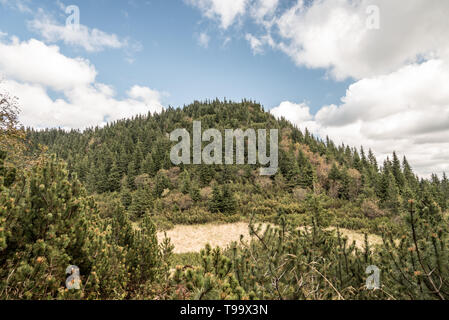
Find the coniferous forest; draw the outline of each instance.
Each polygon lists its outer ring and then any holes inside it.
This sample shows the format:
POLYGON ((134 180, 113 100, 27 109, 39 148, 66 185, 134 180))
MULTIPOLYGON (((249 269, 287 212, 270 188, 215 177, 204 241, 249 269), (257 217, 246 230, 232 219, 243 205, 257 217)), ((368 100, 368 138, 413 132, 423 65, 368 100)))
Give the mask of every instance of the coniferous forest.
POLYGON ((37 130, 22 127, 18 121, 18 110, 16 100, 0 95, 0 299, 199 299, 354 300, 363 299, 398 300, 449 299, 449 263, 448 214, 449 182, 446 175, 423 179, 415 174, 406 157, 400 157, 393 151, 384 163, 378 163, 374 150, 345 145, 336 145, 330 138, 313 136, 309 131, 302 131, 284 119, 277 120, 254 101, 198 101, 180 108, 169 108, 158 114, 142 115, 82 131, 57 129, 37 130), (170 132, 178 128, 192 129, 192 121, 201 121, 204 129, 279 129, 279 171, 273 176, 260 176, 258 165, 173 165, 170 159, 170 132), (252 236, 251 241, 237 241, 225 248, 206 246, 199 252, 181 256, 175 253, 169 237, 158 241, 157 233, 181 225, 246 222, 252 236), (367 287, 368 266, 376 266, 380 271, 380 286, 374 290, 367 287), (357 246, 339 231, 344 228, 365 235, 364 246, 357 246), (79 279, 68 278, 67 266, 79 267, 79 279), (383 239, 378 243, 370 243, 368 235, 377 235, 383 239), (80 289, 68 289, 66 280, 80 289))

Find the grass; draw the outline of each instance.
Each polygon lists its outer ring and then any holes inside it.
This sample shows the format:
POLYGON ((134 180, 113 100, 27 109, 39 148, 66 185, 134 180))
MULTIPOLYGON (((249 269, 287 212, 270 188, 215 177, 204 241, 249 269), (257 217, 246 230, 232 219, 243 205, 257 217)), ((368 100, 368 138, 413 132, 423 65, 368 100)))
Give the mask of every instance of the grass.
MULTIPOLYGON (((175 246, 174 253, 181 253, 198 252, 206 246, 206 244, 210 244, 213 247, 218 247, 225 248, 235 241, 239 241, 241 234, 247 241, 250 237, 247 223, 239 222, 238 223, 224 224, 183 225, 179 225, 170 230, 166 231, 167 237, 171 239, 172 244, 175 246)), ((158 232, 158 240, 161 241, 164 237, 164 232, 158 232)))
MULTIPOLYGON (((239 241, 242 234, 245 241, 250 239, 248 224, 243 222, 236 222, 238 223, 224 224, 183 225, 179 225, 170 230, 166 231, 167 235, 171 240, 172 244, 175 246, 174 253, 178 255, 177 259, 183 259, 183 254, 188 255, 200 252, 208 243, 213 247, 220 247, 224 249, 229 246, 232 242, 239 241)), ((362 249, 364 246, 364 234, 362 233, 340 228, 340 231, 343 236, 348 238, 348 243, 356 242, 356 246, 362 249)), ((381 237, 376 235, 369 235, 368 240, 371 245, 383 243, 381 237)), ((158 232, 158 240, 161 241, 164 237, 164 232, 158 232)), ((329 228, 329 230, 335 230, 335 228, 329 228)))

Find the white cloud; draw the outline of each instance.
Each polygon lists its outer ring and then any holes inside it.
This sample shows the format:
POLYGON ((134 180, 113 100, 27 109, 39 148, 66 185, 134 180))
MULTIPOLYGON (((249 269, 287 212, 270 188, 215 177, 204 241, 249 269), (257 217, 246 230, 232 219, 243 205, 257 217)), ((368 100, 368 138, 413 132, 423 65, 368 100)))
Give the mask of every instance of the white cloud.
POLYGON ((207 33, 203 32, 204 33, 200 33, 198 37, 198 43, 201 47, 206 48, 208 48, 209 43, 210 39, 209 35, 207 33))
POLYGON ((226 29, 233 24, 238 17, 244 15, 246 11, 246 6, 249 0, 231 0, 233 1, 225 0, 184 0, 189 4, 198 8, 201 10, 203 15, 210 19, 218 19, 220 22, 220 26, 224 29, 226 29))
POLYGON ((273 18, 276 10, 279 4, 279 0, 253 0, 250 6, 250 14, 252 18, 256 20, 256 22, 266 26, 267 28, 271 27, 274 21, 273 18))
POLYGON ((253 35, 249 33, 245 34, 245 38, 248 42, 254 55, 261 54, 265 53, 264 52, 264 47, 266 46, 275 47, 276 45, 274 41, 270 35, 269 34, 262 36, 258 38, 253 35))
POLYGON ((74 128, 84 128, 97 125, 103 125, 107 122, 149 112, 160 112, 163 108, 161 101, 164 94, 146 87, 134 86, 127 92, 127 97, 120 99, 115 98, 116 93, 112 87, 95 81, 97 72, 88 60, 77 58, 70 58, 61 54, 57 46, 49 46, 40 41, 33 39, 21 42, 16 38, 11 43, 0 42, 0 73, 7 79, 1 83, 1 89, 19 97, 22 112, 19 118, 24 125, 39 128, 51 127, 74 128))
POLYGON ((301 130, 305 130, 307 128, 315 133, 317 128, 315 123, 314 116, 310 112, 310 107, 305 103, 300 103, 298 104, 287 101, 284 101, 278 106, 274 108, 270 111, 277 119, 284 118, 292 123, 297 125, 301 130))
POLYGON ((403 1, 380 0, 362 0, 358 1, 342 0, 327 0, 315 1, 308 6, 301 0, 297 4, 279 16, 276 22, 281 40, 278 47, 289 55, 296 64, 314 68, 327 68, 335 78, 340 79, 351 77, 358 79, 392 72, 407 64, 418 61, 423 58, 441 56, 449 51, 449 39, 446 34, 449 30, 449 20, 446 15, 449 10, 449 1, 440 1, 408 0, 405 5, 403 1), (380 30, 369 30, 366 25, 369 16, 366 11, 369 5, 378 5, 380 12, 380 30))
POLYGON ((163 107, 160 103, 162 96, 166 94, 149 88, 136 85, 135 84, 128 92, 128 96, 136 100, 144 102, 146 105, 150 105, 154 107, 159 111, 160 111, 164 108, 163 107))
POLYGON ((0 0, 0 4, 7 7, 17 10, 23 13, 31 13, 32 11, 29 7, 30 0, 0 0))
POLYGON ((60 24, 54 20, 51 16, 47 14, 41 9, 40 9, 35 19, 29 22, 28 25, 31 30, 40 34, 46 42, 54 43, 61 41, 68 45, 81 47, 90 52, 96 52, 104 50, 106 48, 112 48, 117 49, 126 47, 128 45, 126 40, 121 40, 117 35, 104 32, 95 28, 91 29, 86 26, 81 24, 77 27, 60 24))
POLYGON ((262 41, 257 38, 251 34, 247 33, 245 36, 245 38, 249 43, 251 48, 254 55, 263 53, 263 48, 262 50, 263 45, 262 41))
POLYGON ((278 0, 239 0, 235 1, 219 0, 185 0, 190 4, 198 7, 207 18, 219 21, 221 28, 226 29, 237 21, 237 17, 248 17, 262 27, 262 36, 251 34, 252 50, 260 51, 261 46, 257 42, 268 36, 275 35, 276 41, 269 45, 286 53, 299 66, 305 66, 309 68, 322 68, 328 70, 333 77, 339 80, 350 78, 359 79, 393 72, 408 64, 449 54, 449 21, 447 17, 449 10, 449 2, 434 0, 408 0, 406 4, 402 1, 380 0, 320 0, 310 1, 298 0, 291 6, 282 11, 278 0), (374 30, 367 28, 367 21, 372 15, 366 11, 372 5, 378 6, 380 15, 380 29, 374 30))
POLYGON ((185 2, 200 9, 200 10, 204 16, 210 19, 219 21, 222 28, 226 29, 237 21, 241 17, 248 13, 253 18, 259 23, 266 24, 267 27, 271 25, 267 19, 273 18, 275 12, 279 4, 279 0, 202 0, 185 0, 185 2))
POLYGON ((87 60, 79 58, 72 59, 65 56, 60 53, 59 47, 55 46, 49 46, 40 41, 33 39, 21 42, 17 38, 13 38, 11 43, 0 42, 0 70, 6 77, 24 82, 46 86, 54 90, 64 90, 83 85, 87 85, 95 80, 97 73, 95 69, 87 60))
POLYGON ((394 151, 406 155, 419 174, 427 176, 432 172, 441 173, 449 170, 449 64, 441 60, 431 60, 425 63, 409 65, 389 74, 363 79, 350 86, 340 105, 325 106, 318 111, 315 116, 311 115, 307 105, 284 102, 278 107, 274 108, 271 113, 278 117, 283 116, 303 129, 307 127, 314 133, 324 138, 327 134, 338 143, 343 143, 355 146, 371 147, 379 156, 379 160, 383 160, 394 151))

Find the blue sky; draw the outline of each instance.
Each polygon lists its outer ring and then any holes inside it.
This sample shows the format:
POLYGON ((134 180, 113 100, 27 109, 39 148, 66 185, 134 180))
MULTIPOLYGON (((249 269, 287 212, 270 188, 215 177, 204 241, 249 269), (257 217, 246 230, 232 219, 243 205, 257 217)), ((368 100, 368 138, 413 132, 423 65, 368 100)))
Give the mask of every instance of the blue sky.
POLYGON ((24 125, 39 128, 55 127, 81 129, 148 112, 159 112, 168 106, 179 107, 197 100, 224 98, 238 101, 244 98, 258 101, 276 117, 284 117, 302 129, 306 128, 319 137, 329 136, 336 142, 373 149, 381 162, 395 150, 400 156, 405 155, 420 175, 427 176, 432 172, 449 172, 449 36, 449 1, 437 0, 271 0, 175 0, 168 1, 126 0, 0 0, 0 94, 7 92, 18 97, 22 111, 20 119, 24 125), (80 11, 80 23, 76 29, 71 21, 66 25, 66 7, 75 5, 80 11))
MULTIPOLYGON (((297 67, 290 58, 280 51, 273 50, 254 56, 244 33, 254 28, 248 20, 242 25, 223 30, 212 21, 202 18, 201 13, 198 9, 182 1, 142 1, 72 0, 65 5, 73 4, 79 7, 81 24, 107 32, 141 45, 141 51, 108 49, 99 52, 89 53, 78 47, 58 43, 63 54, 70 57, 82 56, 90 60, 95 66, 98 72, 97 80, 114 86, 121 97, 130 86, 138 83, 169 94, 163 98, 164 105, 181 106, 196 100, 219 98, 239 100, 243 98, 253 99, 260 102, 268 109, 278 106, 282 101, 307 101, 314 111, 326 104, 337 103, 344 94, 348 83, 329 80, 324 69, 312 70, 302 67, 297 67), (203 31, 211 38, 206 49, 198 43, 198 37, 203 31), (135 60, 132 64, 125 60, 130 57, 135 60), (227 38, 231 39, 225 44, 227 38)), ((40 8, 51 14, 62 24, 67 17, 55 0, 27 3, 32 12, 22 12, 11 6, 2 7, 0 30, 24 40, 31 38, 42 39, 40 35, 30 30, 27 21, 34 19, 34 13, 40 8)))

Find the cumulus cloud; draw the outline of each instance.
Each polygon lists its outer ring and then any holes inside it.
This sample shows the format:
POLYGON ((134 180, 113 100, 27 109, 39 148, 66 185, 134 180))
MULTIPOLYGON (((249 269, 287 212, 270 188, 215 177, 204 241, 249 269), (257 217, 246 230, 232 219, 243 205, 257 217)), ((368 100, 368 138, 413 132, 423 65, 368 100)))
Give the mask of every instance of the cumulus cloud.
POLYGON ((449 2, 416 0, 410 0, 405 3, 401 1, 379 0, 363 0, 359 1, 339 0, 323 0, 307 5, 302 0, 281 15, 276 22, 281 40, 278 46, 293 59, 296 64, 314 68, 326 68, 336 79, 344 79, 350 77, 357 79, 393 72, 404 65, 428 58, 446 54, 449 50, 449 39, 446 35, 449 30, 449 21, 446 16, 449 11, 449 2), (380 29, 374 30, 367 28, 367 21, 371 16, 367 12, 367 8, 373 5, 379 7, 380 29))
POLYGON ((218 19, 220 22, 220 26, 224 29, 226 29, 233 24, 238 17, 244 15, 246 11, 246 6, 249 0, 234 0, 230 1, 226 0, 186 0, 187 3, 200 9, 203 15, 210 19, 218 19))
POLYGON ((149 112, 160 112, 163 108, 161 101, 164 94, 143 86, 133 86, 127 93, 127 97, 117 100, 115 90, 110 86, 96 81, 97 72, 94 66, 87 60, 79 58, 70 58, 63 55, 57 46, 50 46, 40 41, 33 39, 21 42, 15 37, 11 42, 7 43, 0 40, 0 73, 7 79, 1 83, 0 89, 18 97, 22 108, 21 120, 24 125, 39 128, 53 127, 70 128, 84 128, 99 125, 103 125, 107 122, 149 112))
POLYGON ((243 17, 247 14, 259 23, 264 25, 267 27, 271 27, 274 22, 274 15, 279 4, 279 0, 231 0, 233 1, 225 0, 185 0, 186 3, 199 9, 206 18, 219 21, 221 28, 226 30, 240 18, 243 17))
POLYGON ((154 107, 158 112, 162 110, 163 106, 159 103, 162 99, 162 97, 167 94, 166 93, 162 93, 158 91, 150 89, 151 88, 134 85, 128 92, 128 96, 138 101, 143 101, 146 105, 150 105, 154 107))
POLYGON ((446 15, 449 10, 449 2, 436 0, 410 0, 406 2, 386 0, 318 0, 312 1, 298 0, 289 6, 280 6, 278 0, 241 0, 237 1, 215 0, 188 0, 189 3, 199 8, 206 17, 218 21, 225 30, 236 21, 236 17, 248 17, 261 26, 261 34, 246 36, 251 45, 252 51, 256 47, 258 51, 265 43, 261 40, 268 35, 272 42, 270 46, 287 53, 298 66, 326 69, 337 81, 349 78, 360 79, 393 72, 408 64, 449 55, 449 20, 446 15), (374 6, 379 9, 379 29, 370 29, 367 24, 373 17, 373 12, 368 9, 374 6), (272 35, 276 36, 274 42, 272 35))
POLYGON ((383 75, 360 80, 350 86, 340 105, 325 106, 312 116, 307 105, 284 102, 279 106, 271 110, 272 114, 278 117, 282 116, 296 124, 302 129, 306 127, 314 133, 322 137, 329 136, 338 143, 343 143, 355 146, 363 146, 372 148, 379 156, 380 161, 384 159, 394 151, 406 155, 419 173, 427 177, 432 171, 440 174, 445 171, 449 172, 449 89, 449 64, 441 60, 431 60, 424 63, 409 65, 387 75, 383 75))
POLYGON ((20 42, 19 39, 14 37, 11 43, 0 42, 0 70, 6 77, 33 84, 39 84, 50 88, 54 90, 64 90, 71 89, 78 86, 87 85, 95 80, 97 73, 95 69, 87 60, 80 58, 69 58, 60 53, 59 47, 55 46, 49 46, 42 42, 34 39, 27 41, 20 42))
POLYGON ((61 24, 54 20, 52 16, 40 9, 35 19, 29 21, 28 25, 31 30, 41 35, 46 42, 55 43, 61 41, 68 45, 81 47, 90 52, 97 52, 109 48, 119 49, 128 46, 127 40, 120 39, 117 35, 104 32, 95 28, 91 29, 86 26, 81 24, 76 27, 69 25, 61 24))

